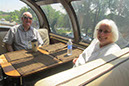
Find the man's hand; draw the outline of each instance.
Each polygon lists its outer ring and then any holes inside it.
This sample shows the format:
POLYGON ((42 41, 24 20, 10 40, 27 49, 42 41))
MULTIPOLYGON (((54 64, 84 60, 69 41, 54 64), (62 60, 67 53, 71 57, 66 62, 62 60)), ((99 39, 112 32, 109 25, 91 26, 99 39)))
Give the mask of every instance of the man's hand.
POLYGON ((8 44, 5 44, 7 51, 11 52, 14 51, 12 45, 8 44))

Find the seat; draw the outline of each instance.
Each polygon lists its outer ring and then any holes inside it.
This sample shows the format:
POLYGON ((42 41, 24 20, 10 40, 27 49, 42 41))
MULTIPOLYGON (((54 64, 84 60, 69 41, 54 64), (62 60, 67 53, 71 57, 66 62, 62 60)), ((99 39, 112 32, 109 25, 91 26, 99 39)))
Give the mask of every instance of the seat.
POLYGON ((70 69, 56 74, 45 78, 40 80, 37 82, 36 82, 34 86, 129 86, 129 67, 129 48, 125 48, 119 51, 109 55, 87 63, 87 64, 82 65, 78 67, 72 68, 70 69))
POLYGON ((49 40, 50 42, 49 37, 48 30, 44 28, 40 28, 42 29, 38 29, 38 31, 44 43, 44 45, 49 45, 49 40))
POLYGON ((7 51, 4 45, 3 40, 4 36, 6 35, 7 31, 0 31, 0 54, 6 53, 7 51))

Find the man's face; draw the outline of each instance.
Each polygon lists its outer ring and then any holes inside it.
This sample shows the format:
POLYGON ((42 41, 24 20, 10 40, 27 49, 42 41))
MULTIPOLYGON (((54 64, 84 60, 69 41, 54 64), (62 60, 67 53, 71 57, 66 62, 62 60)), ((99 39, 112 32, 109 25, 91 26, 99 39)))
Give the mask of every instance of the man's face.
POLYGON ((22 18, 23 24, 25 27, 30 27, 32 23, 32 15, 27 13, 26 12, 22 18))

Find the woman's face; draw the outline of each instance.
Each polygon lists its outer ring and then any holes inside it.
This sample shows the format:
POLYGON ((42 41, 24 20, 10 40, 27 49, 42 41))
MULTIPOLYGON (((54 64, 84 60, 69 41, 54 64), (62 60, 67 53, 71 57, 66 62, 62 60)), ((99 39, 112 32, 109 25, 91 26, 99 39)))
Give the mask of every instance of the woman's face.
POLYGON ((100 47, 102 47, 113 42, 112 39, 113 36, 112 35, 111 27, 110 26, 105 24, 101 24, 99 29, 97 29, 97 37, 100 42, 100 47))

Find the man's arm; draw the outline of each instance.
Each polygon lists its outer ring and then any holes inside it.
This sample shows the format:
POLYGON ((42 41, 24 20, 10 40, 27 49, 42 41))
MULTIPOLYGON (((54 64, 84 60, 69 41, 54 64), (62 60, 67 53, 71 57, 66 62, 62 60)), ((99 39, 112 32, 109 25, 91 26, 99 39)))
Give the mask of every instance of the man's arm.
POLYGON ((10 52, 14 51, 12 45, 9 44, 5 44, 7 51, 10 52))

